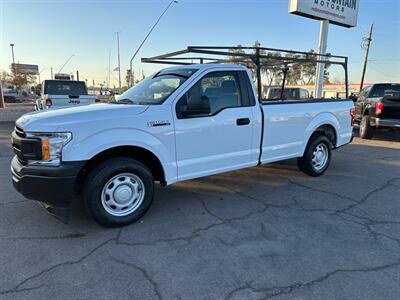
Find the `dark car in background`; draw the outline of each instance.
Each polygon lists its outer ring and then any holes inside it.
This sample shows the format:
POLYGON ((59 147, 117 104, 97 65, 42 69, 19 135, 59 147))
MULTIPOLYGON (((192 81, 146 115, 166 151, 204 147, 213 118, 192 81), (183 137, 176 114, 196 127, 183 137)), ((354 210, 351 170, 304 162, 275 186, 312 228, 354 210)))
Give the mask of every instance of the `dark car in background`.
POLYGON ((387 128, 400 130, 400 84, 394 83, 378 83, 380 84, 375 84, 365 87, 361 92, 355 104, 356 112, 355 121, 360 124, 359 134, 362 139, 369 139, 373 137, 375 130, 382 128, 387 128))

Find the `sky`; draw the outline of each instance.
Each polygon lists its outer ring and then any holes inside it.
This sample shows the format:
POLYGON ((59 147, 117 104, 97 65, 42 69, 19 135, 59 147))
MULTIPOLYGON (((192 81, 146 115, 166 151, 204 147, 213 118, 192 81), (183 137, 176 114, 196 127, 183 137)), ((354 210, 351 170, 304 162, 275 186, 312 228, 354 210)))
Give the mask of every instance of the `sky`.
MULTIPOLYGON (((12 60, 10 43, 14 43, 15 61, 22 63, 37 64, 42 71, 41 79, 50 78, 50 66, 56 73, 70 56, 74 55, 64 69, 62 73, 80 72, 80 79, 95 80, 96 84, 106 81, 108 73, 109 54, 111 51, 111 68, 117 67, 117 44, 115 32, 120 32, 120 48, 122 79, 129 68, 129 60, 157 18, 171 0, 80 0, 24 0, 0 0, 0 70, 8 70, 12 60)), ((239 44, 250 47, 257 40, 266 47, 306 51, 317 48, 319 29, 318 21, 294 15, 288 13, 288 0, 180 0, 171 6, 145 44, 134 61, 135 74, 143 72, 147 75, 159 69, 159 65, 145 64, 140 62, 140 57, 147 57, 186 48, 189 45, 218 45, 231 46, 239 44)), ((366 82, 400 82, 400 0, 360 0, 358 26, 350 29, 334 25, 329 25, 328 46, 327 51, 332 54, 349 56, 349 82, 360 82, 364 51, 361 47, 362 36, 367 36, 371 23, 375 23, 366 78, 366 82)), ((111 72, 112 85, 117 83, 118 72, 111 72)))

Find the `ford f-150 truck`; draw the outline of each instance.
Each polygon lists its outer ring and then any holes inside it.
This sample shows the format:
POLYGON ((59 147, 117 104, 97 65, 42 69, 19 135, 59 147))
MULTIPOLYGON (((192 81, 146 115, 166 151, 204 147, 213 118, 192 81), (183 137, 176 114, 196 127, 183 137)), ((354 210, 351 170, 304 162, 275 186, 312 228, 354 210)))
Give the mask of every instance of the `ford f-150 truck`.
POLYGON ((35 110, 42 110, 52 108, 59 108, 71 106, 92 104, 96 102, 96 96, 88 94, 85 82, 81 81, 61 80, 45 80, 42 85, 42 91, 41 98, 36 101, 35 110))
POLYGON ((121 95, 118 102, 29 113, 18 119, 12 137, 12 144, 16 154, 11 163, 13 185, 26 197, 41 201, 50 212, 63 217, 75 195, 81 195, 89 214, 98 222, 106 226, 120 226, 136 221, 148 210, 153 198, 155 180, 165 186, 182 181, 297 157, 300 170, 312 176, 319 176, 325 172, 331 162, 332 150, 351 142, 354 108, 353 101, 316 99, 306 101, 288 100, 267 101, 263 105, 258 101, 249 70, 242 66, 225 64, 206 64, 167 68, 147 78, 121 95))
POLYGON ((388 83, 378 83, 380 84, 375 84, 365 87, 360 94, 355 104, 356 112, 355 121, 360 124, 359 134, 362 139, 370 139, 374 136, 374 131, 379 128, 388 128, 400 130, 400 84, 388 83))

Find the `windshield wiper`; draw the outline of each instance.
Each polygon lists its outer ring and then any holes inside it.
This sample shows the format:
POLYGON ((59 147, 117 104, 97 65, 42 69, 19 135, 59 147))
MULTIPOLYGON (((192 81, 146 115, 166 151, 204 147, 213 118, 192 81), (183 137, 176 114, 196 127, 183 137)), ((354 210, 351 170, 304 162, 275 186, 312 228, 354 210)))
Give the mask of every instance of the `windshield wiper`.
POLYGON ((127 98, 123 98, 125 99, 118 99, 118 102, 122 104, 135 104, 135 101, 131 99, 127 98))
POLYGON ((123 98, 123 99, 114 100, 109 103, 118 104, 126 104, 143 105, 150 105, 154 103, 150 103, 143 101, 138 101, 127 98, 123 98))

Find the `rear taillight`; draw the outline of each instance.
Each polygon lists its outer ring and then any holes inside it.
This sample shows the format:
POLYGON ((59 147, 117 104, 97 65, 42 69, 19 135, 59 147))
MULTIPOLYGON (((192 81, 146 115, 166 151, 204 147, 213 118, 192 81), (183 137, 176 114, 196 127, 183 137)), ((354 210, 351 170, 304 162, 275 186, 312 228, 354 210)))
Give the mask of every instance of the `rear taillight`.
POLYGON ((52 100, 50 99, 46 99, 46 105, 47 107, 52 106, 52 100))
POLYGON ((351 108, 350 110, 351 120, 351 125, 353 128, 355 121, 355 113, 356 115, 355 111, 355 108, 351 108))
POLYGON ((378 116, 382 113, 383 108, 383 104, 382 102, 378 102, 377 104, 376 102, 375 109, 375 115, 378 116))

